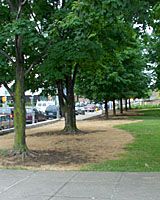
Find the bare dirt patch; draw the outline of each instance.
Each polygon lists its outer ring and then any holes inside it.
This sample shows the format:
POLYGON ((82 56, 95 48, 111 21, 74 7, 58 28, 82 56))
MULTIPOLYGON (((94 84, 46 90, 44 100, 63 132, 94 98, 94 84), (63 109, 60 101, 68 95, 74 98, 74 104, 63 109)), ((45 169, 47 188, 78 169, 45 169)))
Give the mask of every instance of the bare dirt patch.
MULTIPOLYGON (((121 116, 113 117, 109 120, 105 120, 103 115, 86 120, 82 121, 77 121, 77 126, 83 133, 76 135, 62 135, 61 132, 64 126, 64 121, 60 121, 56 123, 44 126, 39 128, 35 128, 26 130, 26 138, 27 144, 30 150, 37 153, 36 157, 27 156, 24 161, 19 157, 15 156, 7 151, 7 152, 0 153, 0 167, 20 167, 29 169, 50 170, 76 170, 90 163, 94 163, 103 161, 109 159, 118 159, 120 153, 125 153, 124 147, 129 143, 133 142, 133 137, 128 133, 124 131, 117 129, 113 128, 115 125, 131 123, 135 122, 137 120, 128 120, 126 116, 119 118, 121 116)), ((0 149, 4 149, 8 150, 12 149, 14 137, 13 132, 11 134, 0 136, 0 149)))

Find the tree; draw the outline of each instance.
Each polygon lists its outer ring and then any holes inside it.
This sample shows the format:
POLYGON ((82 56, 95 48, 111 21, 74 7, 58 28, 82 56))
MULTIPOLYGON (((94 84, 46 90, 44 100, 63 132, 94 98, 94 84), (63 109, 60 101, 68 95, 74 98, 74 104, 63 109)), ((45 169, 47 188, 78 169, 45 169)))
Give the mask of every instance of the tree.
MULTIPOLYGON (((97 102, 105 102, 105 105, 107 105, 107 102, 112 100, 114 102, 115 99, 127 99, 131 97, 142 97, 148 89, 148 84, 150 79, 148 77, 144 72, 145 68, 147 67, 147 63, 145 57, 143 54, 143 49, 140 44, 139 40, 136 39, 136 35, 134 29, 127 26, 125 35, 121 35, 122 39, 120 40, 119 34, 117 31, 117 35, 119 43, 112 48, 107 44, 108 49, 105 47, 105 43, 103 44, 104 48, 104 55, 102 61, 98 70, 86 73, 82 73, 78 76, 77 87, 77 94, 81 94, 90 99, 97 102), (126 40, 123 44, 123 36, 126 40)), ((108 119, 108 113, 107 106, 105 106, 106 110, 106 119, 108 119)), ((113 36, 112 41, 117 40, 113 36)), ((116 114, 114 108, 114 115, 116 114)), ((111 30, 114 30, 113 26, 111 30)))
POLYGON ((73 30, 69 29, 67 30, 63 29, 64 33, 60 36, 59 36, 53 41, 53 45, 50 47, 46 61, 39 70, 43 81, 46 86, 50 85, 50 88, 56 87, 58 92, 59 100, 60 105, 65 117, 65 127, 63 132, 67 134, 74 134, 78 132, 76 125, 75 113, 74 96, 74 87, 77 74, 80 68, 84 66, 87 61, 88 65, 84 67, 88 69, 90 65, 97 62, 101 55, 101 47, 93 42, 88 40, 85 35, 84 39, 80 38, 75 40, 75 32, 79 30, 79 27, 74 27, 73 30))
POLYGON ((1 83, 6 87, 13 98, 14 102, 14 124, 15 130, 14 145, 13 149, 17 152, 23 153, 28 152, 28 148, 26 144, 25 137, 25 97, 26 80, 31 74, 33 69, 42 59, 51 43, 52 42, 45 38, 44 31, 48 25, 49 20, 44 20, 46 17, 46 13, 51 16, 48 12, 53 10, 52 4, 43 0, 39 1, 17 1, 7 0, 5 1, 1 1, 0 9, 1 9, 0 21, 2 22, 0 25, 0 37, 1 41, 0 48, 0 58, 1 62, 0 67, 0 71, 5 72, 1 76, 1 83), (8 87, 8 83, 14 80, 15 82, 14 86, 12 89, 8 87), (41 14, 39 11, 40 6, 44 5, 45 10, 41 14))
MULTIPOLYGON (((62 110, 65 114, 65 125, 64 132, 69 133, 76 133, 77 131, 75 116, 74 99, 74 87, 77 74, 81 73, 81 69, 84 69, 84 73, 91 70, 97 65, 97 61, 100 60, 102 48, 100 47, 101 43, 99 41, 103 34, 104 27, 110 27, 111 23, 116 23, 119 19, 121 13, 120 9, 123 4, 119 1, 114 2, 98 1, 83 1, 75 1, 72 5, 67 2, 66 3, 62 10, 60 9, 55 17, 54 23, 49 33, 53 36, 53 44, 55 45, 50 48, 46 64, 42 66, 41 71, 44 75, 44 81, 50 82, 50 86, 57 85, 59 98, 62 110), (66 93, 64 93, 64 89, 66 89, 66 93)), ((108 37, 108 41, 110 40, 108 37)))
POLYGON ((150 65, 149 69, 153 70, 152 71, 153 78, 154 80, 154 84, 152 85, 153 89, 160 89, 160 58, 159 54, 160 48, 160 38, 159 21, 160 17, 159 12, 160 6, 159 2, 153 7, 152 12, 151 19, 152 19, 150 24, 153 29, 151 35, 147 35, 147 37, 145 37, 145 43, 147 48, 149 60, 151 65, 150 65))
POLYGON ((154 88, 160 88, 160 77, 159 73, 160 69, 159 64, 159 36, 160 32, 159 30, 160 8, 160 4, 158 0, 150 0, 142 1, 136 0, 134 1, 128 1, 128 4, 129 8, 128 12, 129 13, 125 12, 125 18, 130 21, 134 22, 134 23, 139 25, 139 27, 137 27, 138 32, 140 36, 143 40, 144 45, 145 43, 145 48, 148 52, 148 56, 150 59, 149 63, 152 63, 152 65, 148 66, 148 70, 153 72, 152 75, 153 75, 153 79, 155 79, 155 83, 153 87, 154 88), (151 36, 149 36, 148 31, 147 33, 146 28, 153 29, 151 36))

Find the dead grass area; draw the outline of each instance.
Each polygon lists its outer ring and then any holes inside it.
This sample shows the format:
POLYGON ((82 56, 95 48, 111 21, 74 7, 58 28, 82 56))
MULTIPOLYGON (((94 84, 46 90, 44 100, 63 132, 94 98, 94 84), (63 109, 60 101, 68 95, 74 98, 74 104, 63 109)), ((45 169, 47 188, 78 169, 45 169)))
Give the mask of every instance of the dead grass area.
MULTIPOLYGON (((10 167, 42 170, 76 170, 90 163, 94 163, 103 161, 109 159, 118 159, 120 153, 125 153, 124 147, 129 143, 133 142, 133 137, 128 133, 124 131, 117 129, 113 128, 115 125, 131 123, 135 122, 137 120, 131 120, 127 119, 127 116, 123 116, 111 117, 110 120, 105 120, 103 115, 86 120, 82 121, 77 121, 77 126, 83 133, 76 135, 62 135, 61 132, 64 126, 64 121, 60 121, 52 124, 43 126, 44 127, 30 129, 26 130, 26 138, 27 144, 30 150, 37 153, 36 157, 27 156, 23 162, 20 156, 15 156, 7 151, 8 152, 0 152, 0 167, 10 167)), ((11 134, 0 136, 0 149, 8 150, 12 149, 14 137, 14 133, 11 134)))

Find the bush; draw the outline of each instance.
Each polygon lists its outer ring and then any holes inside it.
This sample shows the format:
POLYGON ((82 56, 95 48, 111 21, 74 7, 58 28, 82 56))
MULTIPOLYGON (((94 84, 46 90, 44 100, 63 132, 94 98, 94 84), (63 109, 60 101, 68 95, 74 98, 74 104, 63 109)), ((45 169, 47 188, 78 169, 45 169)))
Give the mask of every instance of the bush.
MULTIPOLYGON (((15 105, 13 103, 9 103, 7 104, 9 107, 13 107, 15 105)), ((0 103, 0 107, 2 107, 2 105, 4 104, 0 103)))

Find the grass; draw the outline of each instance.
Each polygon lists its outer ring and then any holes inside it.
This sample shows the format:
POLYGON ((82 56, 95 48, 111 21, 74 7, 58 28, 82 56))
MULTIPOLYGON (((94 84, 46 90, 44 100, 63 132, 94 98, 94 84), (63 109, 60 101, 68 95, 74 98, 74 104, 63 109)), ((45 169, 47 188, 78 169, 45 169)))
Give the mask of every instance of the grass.
POLYGON ((13 167, 7 166, 5 167, 0 167, 0 169, 4 169, 8 170, 6 169, 11 170, 9 169, 16 170, 27 170, 27 168, 19 166, 20 167, 15 167, 11 166, 13 167))
POLYGON ((9 150, 5 149, 0 149, 0 154, 1 152, 4 153, 8 151, 9 150))
POLYGON ((131 133, 135 139, 133 143, 127 145, 125 149, 127 150, 127 153, 123 154, 120 155, 122 159, 116 160, 109 160, 105 162, 101 163, 93 164, 85 168, 80 170, 85 171, 126 171, 149 172, 159 172, 160 170, 160 109, 158 110, 152 110, 140 111, 144 113, 144 116, 135 116, 131 118, 138 119, 143 119, 144 121, 136 123, 116 126, 116 128, 118 128, 126 131, 131 133))
POLYGON ((139 111, 136 113, 141 114, 143 115, 133 116, 132 116, 128 118, 137 119, 150 120, 154 120, 158 119, 156 120, 160 119, 160 109, 153 109, 149 110, 139 111))
POLYGON ((158 105, 142 105, 132 106, 133 109, 149 109, 156 108, 160 108, 160 104, 158 105))

